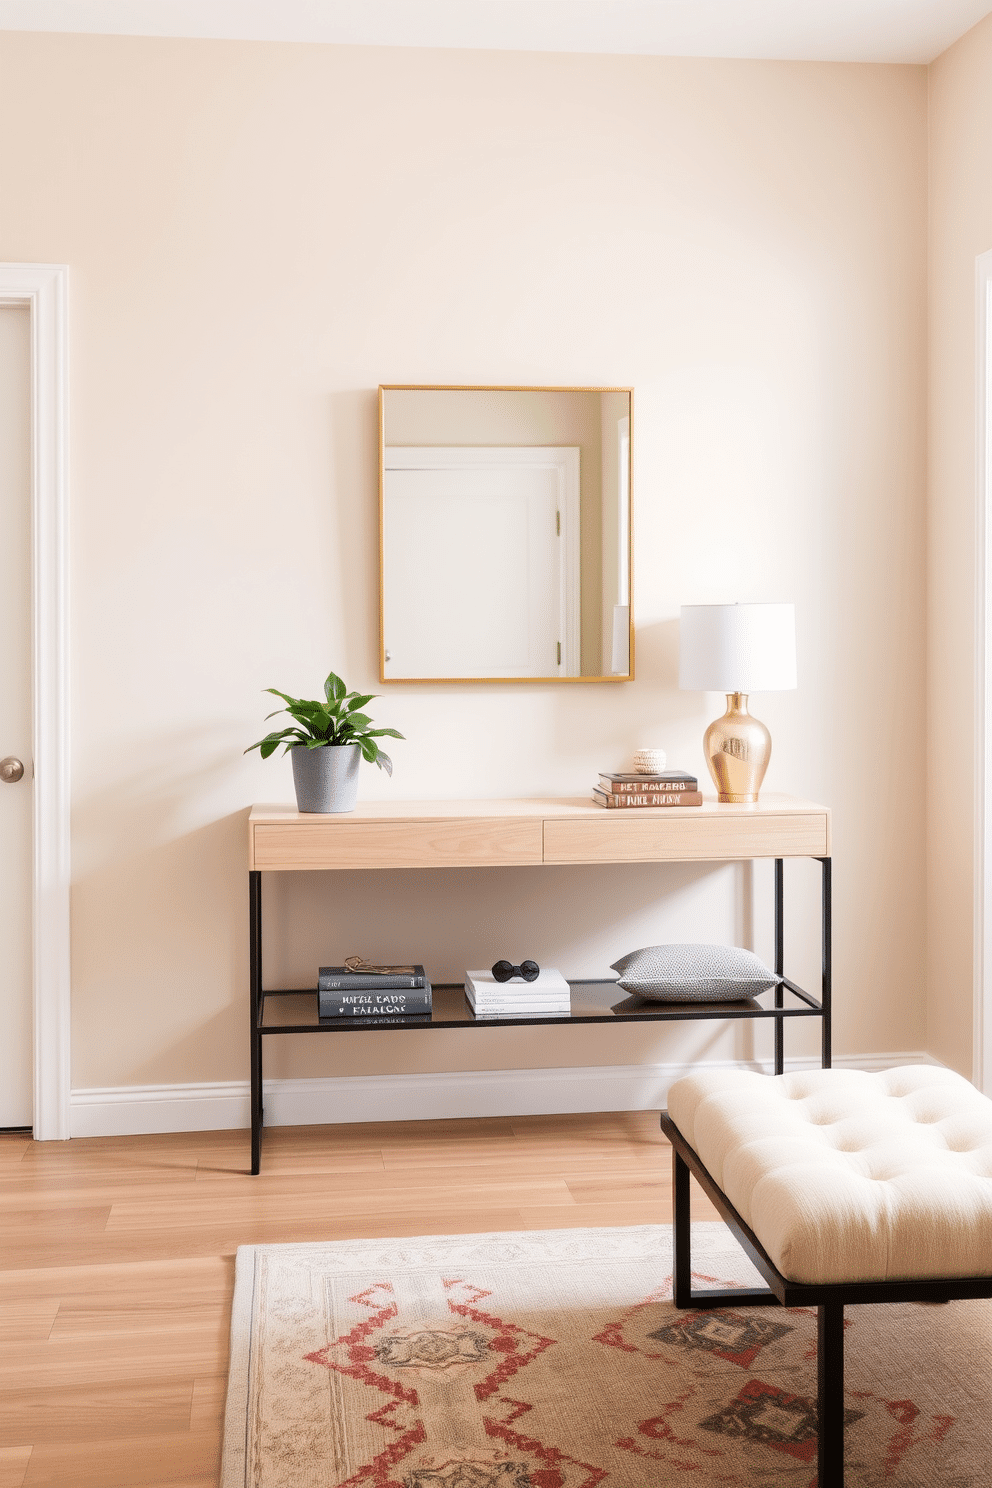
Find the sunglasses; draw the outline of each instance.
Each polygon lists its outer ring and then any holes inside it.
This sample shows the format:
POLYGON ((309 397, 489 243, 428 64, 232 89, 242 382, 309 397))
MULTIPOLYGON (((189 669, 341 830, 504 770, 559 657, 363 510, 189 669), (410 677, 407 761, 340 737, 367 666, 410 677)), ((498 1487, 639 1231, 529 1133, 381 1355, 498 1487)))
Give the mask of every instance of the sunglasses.
POLYGON ((499 983, 503 983, 515 978, 521 978, 528 983, 534 980, 540 975, 540 966, 532 960, 524 960, 518 967, 505 960, 499 960, 491 968, 494 979, 499 983))

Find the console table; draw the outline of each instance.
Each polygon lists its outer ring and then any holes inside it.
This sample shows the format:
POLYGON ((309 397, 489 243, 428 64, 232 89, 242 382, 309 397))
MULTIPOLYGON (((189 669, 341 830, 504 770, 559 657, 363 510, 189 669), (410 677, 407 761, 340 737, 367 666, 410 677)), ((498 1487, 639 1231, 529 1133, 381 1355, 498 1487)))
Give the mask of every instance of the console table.
POLYGON ((262 984, 262 874, 271 872, 593 864, 774 860, 775 969, 784 980, 758 997, 730 1003, 658 1003, 627 996, 611 981, 573 981, 570 1014, 476 1019, 459 986, 435 986, 430 1018, 396 1018, 376 1024, 376 1030, 391 1034, 411 1028, 481 1029, 540 1023, 609 1023, 698 1019, 774 1019, 776 1074, 784 1068, 784 1020, 799 1017, 820 1018, 822 1067, 831 1064, 831 874, 829 810, 813 802, 769 793, 753 805, 720 804, 707 798, 701 807, 606 810, 582 798, 421 802, 369 802, 341 815, 305 815, 284 806, 254 806, 249 817, 252 1174, 259 1172, 263 1119, 263 1038, 295 1033, 341 1034, 369 1028, 365 1020, 319 1019, 316 988, 265 990, 262 984), (821 986, 819 998, 784 977, 784 859, 811 857, 821 862, 821 986))

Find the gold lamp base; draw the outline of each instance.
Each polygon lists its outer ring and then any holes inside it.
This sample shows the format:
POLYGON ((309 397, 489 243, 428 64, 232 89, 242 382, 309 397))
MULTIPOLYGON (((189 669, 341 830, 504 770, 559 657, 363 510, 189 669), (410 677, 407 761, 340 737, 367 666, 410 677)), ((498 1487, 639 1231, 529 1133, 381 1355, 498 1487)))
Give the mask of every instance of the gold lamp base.
POLYGON ((704 752, 721 803, 755 803, 771 756, 771 736, 765 725, 747 712, 747 695, 739 693, 727 694, 727 712, 710 724, 704 736, 704 752))

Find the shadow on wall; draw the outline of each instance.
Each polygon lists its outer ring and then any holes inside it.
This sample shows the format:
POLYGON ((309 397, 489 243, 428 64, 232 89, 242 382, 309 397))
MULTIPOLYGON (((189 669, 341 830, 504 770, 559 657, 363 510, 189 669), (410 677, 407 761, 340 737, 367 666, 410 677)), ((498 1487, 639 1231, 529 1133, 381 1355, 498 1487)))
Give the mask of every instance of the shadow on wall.
POLYGON ((360 660, 361 671, 371 677, 379 676, 379 547, 378 482, 379 446, 377 393, 366 388, 336 392, 330 396, 330 455, 333 489, 328 498, 328 509, 337 527, 336 550, 340 560, 334 566, 343 628, 346 617, 352 617, 351 633, 357 630, 366 640, 360 660), (355 616, 361 616, 361 626, 353 626, 355 616), (361 562, 354 561, 354 555, 361 555, 361 562))
POLYGON ((241 759, 245 746, 242 729, 225 720, 169 732, 159 730, 140 746, 130 743, 118 757, 106 747, 99 777, 108 783, 100 788, 76 792, 73 799, 73 867, 78 880, 108 864, 157 843, 170 841, 185 831, 215 817, 211 806, 221 791, 231 786, 232 764, 241 759), (142 759, 142 768, 134 768, 135 759, 142 759))
POLYGON ((244 1077, 247 1053, 247 813, 246 809, 163 843, 118 854, 74 883, 72 899, 73 1087, 228 1080, 244 1077))
POLYGON ((156 738, 140 771, 116 771, 114 759, 107 766, 112 785, 76 799, 73 816, 72 991, 73 1087, 236 1079, 242 1077, 245 1062, 244 989, 247 985, 247 808, 203 825, 190 825, 209 813, 210 798, 230 782, 231 760, 241 754, 242 740, 226 742, 227 724, 156 738))
MULTIPOLYGON (((590 714, 588 689, 581 687, 553 687, 555 733, 553 739, 555 756, 563 760, 594 754, 593 770, 629 768, 635 747, 665 747, 670 768, 692 770, 706 724, 704 699, 697 693, 678 690, 679 646, 679 620, 671 619, 635 626, 635 680, 612 685, 594 684, 603 705, 590 714)), ((586 795, 596 775, 583 772, 581 794, 586 795)), ((701 783, 704 790, 711 789, 708 779, 701 783)), ((569 790, 557 790, 556 794, 570 794, 569 790)))
POLYGON ((679 643, 680 625, 677 619, 636 626, 635 645, 635 668, 638 681, 650 681, 669 702, 671 709, 669 716, 676 718, 690 717, 699 709, 690 705, 693 694, 679 692, 678 678, 679 670, 679 643))

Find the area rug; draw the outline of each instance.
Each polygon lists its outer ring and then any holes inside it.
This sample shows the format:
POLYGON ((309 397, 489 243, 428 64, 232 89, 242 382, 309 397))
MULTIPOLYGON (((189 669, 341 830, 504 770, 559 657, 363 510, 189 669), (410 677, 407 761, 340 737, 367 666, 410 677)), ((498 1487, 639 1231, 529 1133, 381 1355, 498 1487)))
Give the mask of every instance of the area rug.
MULTIPOLYGON (((671 1302, 671 1230, 655 1226, 243 1247, 238 1253, 221 1488, 613 1488, 646 1488, 680 1482, 701 1488, 740 1484, 809 1488, 815 1484, 815 1316, 805 1310, 726 1308, 716 1312, 679 1312, 671 1302)), ((992 1303, 851 1307, 846 1312, 847 1480, 851 1488, 973 1488, 988 1482, 992 1453, 992 1303)), ((701 1284, 755 1285, 755 1273, 722 1224, 693 1226, 693 1259, 701 1284)))

